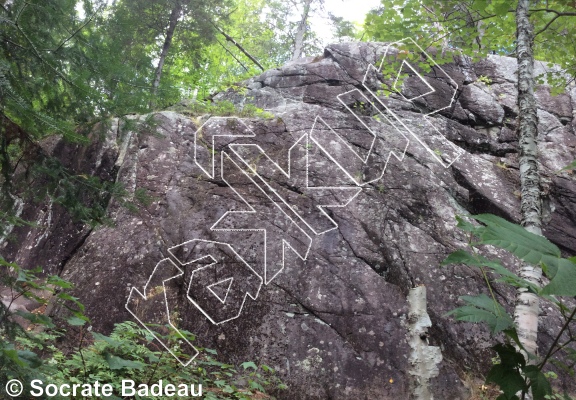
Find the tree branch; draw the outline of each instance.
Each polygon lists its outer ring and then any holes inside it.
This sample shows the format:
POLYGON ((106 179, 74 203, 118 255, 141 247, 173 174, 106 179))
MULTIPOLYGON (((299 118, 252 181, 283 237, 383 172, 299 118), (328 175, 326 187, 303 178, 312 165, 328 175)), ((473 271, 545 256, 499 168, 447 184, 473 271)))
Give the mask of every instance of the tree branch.
POLYGON ((16 21, 15 26, 29 44, 34 54, 38 59, 52 70, 64 81, 70 85, 84 92, 88 92, 81 88, 71 81, 67 77, 48 62, 42 56, 36 48, 33 42, 28 36, 22 29, 16 21))
POLYGON ((256 65, 263 71, 265 71, 265 68, 248 52, 237 42, 229 35, 225 32, 218 26, 212 21, 209 22, 217 29, 217 31, 220 33, 226 38, 226 40, 231 42, 256 65))
POLYGON ((558 343, 562 335, 569 325, 574 319, 576 315, 576 307, 575 307, 570 316, 567 318, 565 323, 554 340, 542 362, 538 365, 541 370, 551 356, 555 347, 558 343))
POLYGON ((225 51, 229 54, 243 67, 246 72, 249 72, 248 68, 228 49, 227 48, 227 47, 216 38, 216 40, 225 51))
POLYGON ((10 40, 11 39, 4 38, 4 39, 6 42, 18 47, 24 50, 26 49, 26 48, 10 40))
POLYGON ((551 19, 542 29, 535 33, 534 37, 547 30, 551 24, 559 18, 563 16, 576 16, 576 12, 565 13, 561 13, 554 10, 550 10, 546 12, 552 12, 556 13, 556 16, 551 19))
POLYGON ((553 13, 559 16, 576 16, 576 12, 562 12, 555 10, 545 8, 547 9, 532 9, 528 11, 533 12, 542 12, 553 13))
POLYGON ((25 2, 23 6, 22 6, 20 10, 18 10, 14 24, 18 25, 17 24, 19 20, 20 18, 20 17, 24 10, 29 4, 28 2, 25 2))
POLYGON ((85 27, 90 23, 91 23, 93 19, 97 14, 100 10, 101 9, 99 9, 89 17, 87 21, 83 24, 67 38, 58 45, 56 49, 52 50, 52 52, 56 52, 70 40, 77 34, 85 27))

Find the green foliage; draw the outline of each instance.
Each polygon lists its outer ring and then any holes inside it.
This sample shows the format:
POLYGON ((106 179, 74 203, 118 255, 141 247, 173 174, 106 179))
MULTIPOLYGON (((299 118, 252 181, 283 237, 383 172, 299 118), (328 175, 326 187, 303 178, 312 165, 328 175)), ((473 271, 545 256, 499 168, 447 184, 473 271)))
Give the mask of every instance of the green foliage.
MULTIPOLYGON (((201 384, 207 393, 204 398, 217 399, 248 399, 255 394, 254 389, 265 393, 265 387, 274 387, 280 385, 272 371, 265 371, 252 363, 257 374, 245 373, 236 369, 231 365, 219 362, 211 355, 216 353, 207 349, 188 367, 181 367, 178 360, 164 350, 158 350, 148 331, 132 322, 117 323, 112 333, 108 336, 96 333, 91 334, 92 338, 89 345, 67 356, 60 352, 55 352, 48 362, 58 367, 58 372, 51 371, 50 380, 55 383, 84 383, 88 376, 90 382, 97 380, 103 384, 108 382, 115 388, 114 393, 120 393, 122 380, 133 380, 137 386, 143 383, 148 384, 158 381, 158 379, 179 384, 201 384)), ((173 343, 172 349, 178 357, 185 357, 173 343)), ((163 340, 171 340, 167 335, 163 340)))
POLYGON ((468 305, 455 309, 445 315, 454 315, 457 320, 471 322, 485 322, 489 327, 492 333, 495 334, 510 328, 513 326, 513 321, 502 306, 484 294, 477 296, 461 296, 460 299, 464 301, 468 305))
MULTIPOLYGON (((274 374, 274 370, 266 365, 259 366, 252 362, 241 363, 240 369, 215 359, 216 351, 202 348, 201 353, 188 367, 182 367, 179 361, 155 343, 149 331, 130 321, 115 324, 113 331, 108 335, 92 332, 82 304, 64 291, 73 287, 70 283, 54 275, 43 279, 38 276, 41 270, 25 270, 0 258, 2 284, 12 290, 14 301, 22 296, 40 301, 46 305, 48 295, 40 297, 38 293, 47 294, 57 301, 61 301, 71 312, 66 329, 57 329, 56 325, 62 326, 63 321, 56 324, 47 315, 28 313, 18 313, 33 323, 32 329, 23 330, 12 318, 11 304, 0 303, 0 382, 6 382, 12 379, 18 379, 24 383, 25 392, 29 392, 32 379, 39 379, 46 384, 80 384, 98 382, 112 385, 116 394, 121 394, 122 380, 133 380, 137 385, 157 383, 159 379, 176 384, 202 384, 205 399, 251 399, 256 395, 263 399, 272 399, 264 393, 269 389, 281 389, 286 388, 274 374), (64 351, 57 346, 66 332, 69 342, 74 335, 79 341, 72 351, 64 351)), ((188 356, 182 353, 169 333, 161 338, 181 360, 186 360, 188 356)), ((195 339, 191 333, 183 331, 189 341, 195 339)), ((79 399, 84 397, 79 396, 66 397, 79 399)), ((154 396, 146 398, 162 399, 154 396)))
POLYGON ((328 16, 331 22, 331 26, 335 37, 339 42, 356 40, 360 39, 360 33, 357 27, 353 23, 346 20, 342 17, 338 17, 332 14, 333 13, 328 13, 328 16))
POLYGON ((250 118, 252 117, 264 119, 273 119, 274 115, 273 114, 255 106, 249 103, 245 103, 239 113, 238 116, 245 118, 250 118))
POLYGON ((559 171, 557 172, 564 171, 574 171, 572 170, 576 169, 576 160, 575 160, 568 165, 563 168, 559 171))
POLYGON ((522 227, 490 214, 483 214, 471 217, 483 225, 473 224, 458 216, 458 227, 470 233, 470 252, 459 250, 449 255, 442 264, 463 264, 481 269, 485 278, 491 295, 464 296, 460 298, 467 304, 448 313, 461 321, 486 323, 493 334, 504 332, 506 341, 493 346, 500 361, 494 365, 485 380, 497 384, 503 392, 497 399, 518 399, 517 393, 525 394, 530 391, 534 400, 556 398, 549 381, 550 373, 543 370, 551 363, 573 376, 576 362, 576 351, 573 347, 576 337, 572 335, 571 327, 575 321, 576 308, 571 308, 562 300, 562 296, 576 296, 576 258, 562 258, 559 249, 544 237, 533 234, 522 227), (564 324, 557 333, 552 345, 546 349, 542 358, 529 354, 530 363, 524 356, 525 351, 520 342, 511 317, 506 310, 495 298, 487 272, 491 272, 496 281, 532 292, 556 306, 564 320, 564 324), (550 282, 541 288, 522 279, 504 266, 500 260, 492 260, 478 254, 475 247, 489 245, 505 250, 524 262, 534 265, 539 265, 550 282), (561 361, 560 354, 567 360, 568 364, 561 361))
MULTIPOLYGON (((176 3, 172 0, 118 0, 113 2, 101 0, 16 0, 2 3, 0 13, 0 226, 3 230, 26 222, 17 217, 16 196, 21 194, 12 186, 12 176, 18 167, 33 165, 31 175, 36 185, 46 183, 44 188, 35 187, 32 196, 39 200, 50 197, 52 202, 66 207, 76 220, 97 224, 106 222, 105 211, 108 200, 126 194, 119 185, 69 170, 42 152, 41 140, 57 134, 70 141, 89 145, 88 133, 99 122, 102 127, 110 116, 148 113, 152 104, 156 108, 163 108, 186 98, 198 101, 191 112, 271 118, 269 114, 248 103, 239 109, 228 103, 202 105, 209 94, 262 71, 240 50, 240 46, 267 68, 275 67, 290 59, 295 26, 293 5, 280 1, 268 2, 264 0, 178 0, 180 12, 176 29, 166 56, 159 87, 154 91, 152 87, 172 9, 176 3), (226 35, 231 37, 240 45, 235 47, 226 35)), ((314 36, 308 28, 305 44, 308 53, 317 49, 314 36)), ((335 21, 343 36, 350 34, 351 27, 341 20, 335 21)), ((125 201, 125 205, 134 210, 134 201, 125 201)), ((127 118, 122 131, 130 126, 127 118)), ((313 1, 313 9, 321 2, 313 1)))
POLYGON ((242 118, 255 118, 270 119, 274 118, 274 115, 259 108, 250 103, 246 103, 242 106, 237 106, 233 103, 229 101, 206 102, 196 101, 187 106, 180 106, 175 108, 177 111, 195 116, 206 115, 227 117, 228 116, 236 116, 242 118))
POLYGON ((394 48, 389 51, 385 59, 379 60, 377 64, 380 68, 383 83, 381 89, 378 94, 387 96, 392 93, 401 93, 404 81, 415 74, 424 75, 431 72, 437 63, 439 65, 453 61, 453 51, 448 51, 434 55, 426 53, 426 46, 422 47, 422 44, 408 38, 394 44, 394 48))
MULTIPOLYGON (((491 53, 506 55, 513 55, 515 51, 515 11, 516 3, 505 0, 486 1, 482 0, 382 0, 382 6, 369 14, 365 20, 367 39, 389 42, 411 37, 425 49, 432 47, 441 48, 443 52, 454 49, 476 60, 491 53)), ((540 77, 540 83, 547 81, 555 94, 563 92, 569 80, 573 80, 573 73, 575 64, 576 44, 573 39, 576 32, 576 15, 573 3, 561 0, 537 0, 530 2, 530 16, 536 36, 534 44, 534 54, 536 59, 548 63, 546 73, 540 77)))
POLYGON ((489 77, 482 75, 478 77, 477 81, 480 82, 484 83, 484 84, 488 85, 492 84, 492 80, 489 77))
POLYGON ((497 384, 504 393, 497 398, 503 400, 510 399, 519 399, 515 394, 521 391, 526 391, 526 384, 522 375, 521 371, 526 365, 524 357, 512 346, 508 344, 497 344, 493 349, 497 352, 500 362, 494 365, 486 377, 486 383, 492 382, 497 384))
MULTIPOLYGON (((272 2, 264 0, 234 0, 234 6, 226 19, 218 21, 219 27, 237 42, 266 69, 273 68, 289 60, 292 43, 291 31, 293 27, 287 19, 287 15, 294 11, 290 4, 285 2, 272 2)), ((263 72, 239 49, 220 34, 215 37, 215 42, 203 48, 198 60, 199 68, 191 66, 189 59, 181 58, 177 61, 178 69, 178 75, 182 81, 185 97, 202 100, 207 98, 211 92, 222 90, 238 82, 263 72)))
MULTIPOLYGON (((536 235, 515 224, 493 215, 486 214, 473 217, 478 221, 486 224, 486 226, 476 227, 461 222, 458 226, 480 238, 480 244, 492 245, 508 251, 525 262, 534 265, 540 265, 551 282, 542 288, 540 293, 543 295, 576 296, 576 266, 571 260, 562 258, 559 248, 542 236, 536 235)), ((537 290, 533 286, 530 290, 537 290)))
POLYGON ((458 49, 471 56, 477 56, 492 51, 505 52, 510 49, 514 39, 515 26, 513 13, 507 12, 510 7, 510 2, 502 0, 488 2, 481 0, 475 0, 468 2, 457 0, 440 1, 436 0, 417 1, 413 0, 394 0, 384 2, 382 7, 370 13, 366 20, 366 31, 371 38, 384 41, 396 41, 410 36, 425 49, 431 46, 441 47, 445 49, 458 49), (489 14, 499 17, 492 19, 486 18, 489 14), (480 27, 479 20, 484 24, 480 27))

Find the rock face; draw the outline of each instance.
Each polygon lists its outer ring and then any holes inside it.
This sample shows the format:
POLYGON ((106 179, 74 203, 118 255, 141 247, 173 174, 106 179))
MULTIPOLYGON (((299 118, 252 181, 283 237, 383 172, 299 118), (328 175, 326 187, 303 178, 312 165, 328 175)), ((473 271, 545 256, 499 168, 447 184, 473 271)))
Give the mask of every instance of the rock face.
MULTIPOLYGON (((327 47, 322 57, 269 71, 215 97, 241 106, 250 103, 267 110, 271 118, 193 117, 184 112, 166 111, 154 114, 154 128, 126 130, 118 119, 86 149, 57 142, 49 150, 80 174, 89 173, 122 182, 130 193, 147 193, 152 202, 134 212, 112 200, 107 212, 114 224, 93 229, 71 221, 59 205, 23 203, 20 216, 39 225, 12 229, 11 240, 0 243, 1 255, 26 267, 42 265, 46 272, 59 273, 76 284, 76 293, 85 304, 95 330, 109 330, 114 323, 134 317, 124 308, 132 287, 142 290, 160 260, 171 259, 184 273, 167 286, 173 322, 197 335, 198 346, 217 349, 222 359, 230 363, 251 360, 273 366, 290 388, 277 396, 288 399, 408 399, 420 380, 411 355, 408 293, 413 286, 426 285, 430 326, 426 340, 443 354, 430 383, 430 391, 436 399, 467 399, 466 375, 485 372, 492 356, 490 334, 480 326, 455 322, 444 314, 459 305, 458 296, 488 292, 480 272, 464 266, 440 267, 440 262, 451 252, 466 245, 468 237, 456 228, 455 216, 488 212, 519 222, 519 186, 516 150, 515 60, 494 56, 473 65, 461 60, 426 72, 424 83, 414 72, 403 83, 402 95, 378 96, 382 75, 368 67, 393 50, 376 43, 346 43, 327 47), (209 255, 222 263, 213 265, 198 259, 209 255)), ((575 118, 576 90, 552 98, 547 87, 539 87, 539 143, 546 198, 545 235, 569 255, 576 255, 576 184, 571 174, 555 172, 576 158, 575 118)), ((130 304, 135 314, 149 323, 163 311, 162 296, 130 304)), ((548 310, 539 329, 541 344, 549 343, 559 316, 548 310)), ((513 306, 513 292, 495 282, 494 289, 504 305, 513 306)), ((499 254, 492 249, 484 249, 488 255, 499 254)))

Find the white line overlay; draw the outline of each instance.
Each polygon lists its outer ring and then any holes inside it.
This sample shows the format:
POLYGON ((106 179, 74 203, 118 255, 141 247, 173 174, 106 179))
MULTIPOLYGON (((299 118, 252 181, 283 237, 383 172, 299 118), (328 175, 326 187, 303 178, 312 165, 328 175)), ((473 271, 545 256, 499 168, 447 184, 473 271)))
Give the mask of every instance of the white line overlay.
MULTIPOLYGON (((186 297, 212 324, 218 325, 240 317, 247 297, 256 301, 262 285, 269 285, 285 268, 289 253, 304 261, 308 259, 313 241, 319 236, 339 228, 338 224, 330 215, 328 208, 345 208, 359 195, 363 188, 383 179, 390 157, 403 161, 412 139, 445 168, 449 167, 465 152, 446 139, 433 123, 434 115, 454 105, 458 84, 412 38, 405 38, 386 47, 379 67, 369 64, 362 82, 362 90, 356 89, 337 95, 337 99, 362 125, 360 141, 366 142, 366 146, 356 146, 318 115, 310 130, 295 140, 285 153, 286 160, 283 164, 277 159, 278 149, 272 152, 251 141, 257 136, 250 126, 250 121, 235 117, 211 117, 198 128, 194 136, 194 163, 208 179, 220 178, 237 196, 245 209, 230 209, 208 228, 213 233, 226 233, 231 236, 238 232, 260 238, 262 245, 262 258, 246 262, 234 248, 244 248, 244 244, 195 238, 169 248, 170 257, 158 263, 141 292, 133 286, 125 307, 176 358, 186 367, 199 353, 172 322, 169 305, 170 281, 183 282, 187 288, 186 297), (415 53, 434 70, 437 79, 442 81, 453 91, 450 99, 421 117, 431 130, 424 139, 402 121, 402 117, 391 110, 374 91, 385 62, 401 53, 398 49, 411 45, 415 53), (180 359, 136 313, 137 306, 157 295, 163 292, 165 311, 161 318, 177 335, 181 352, 187 356, 186 360, 180 359), (318 179, 326 169, 327 161, 331 165, 329 178, 318 179), (280 177, 288 185, 280 185, 280 177)), ((390 87, 408 101, 424 100, 437 94, 434 81, 426 77, 411 63, 403 59, 390 87), (406 75, 421 81, 423 94, 404 96, 401 86, 401 78, 406 75)))

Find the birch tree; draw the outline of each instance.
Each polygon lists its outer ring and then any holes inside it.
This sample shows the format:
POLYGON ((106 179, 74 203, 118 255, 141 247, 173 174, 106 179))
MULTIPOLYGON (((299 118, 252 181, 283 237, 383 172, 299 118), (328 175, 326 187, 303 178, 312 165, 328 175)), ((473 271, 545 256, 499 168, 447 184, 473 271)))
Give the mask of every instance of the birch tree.
POLYGON ((311 5, 313 0, 304 0, 303 6, 302 15, 297 27, 295 35, 294 44, 294 50, 292 56, 292 61, 302 57, 303 48, 304 44, 304 38, 306 33, 308 29, 308 21, 310 10, 311 5))
MULTIPOLYGON (((542 205, 538 161, 538 151, 537 144, 538 126, 537 107, 534 92, 534 66, 533 43, 534 38, 533 27, 529 17, 529 0, 519 0, 516 9, 516 25, 518 76, 518 93, 517 102, 519 111, 518 122, 519 143, 518 147, 521 189, 521 224, 529 231, 538 235, 542 235, 541 224, 542 205)), ((518 290, 514 315, 516 329, 520 340, 526 351, 531 354, 537 354, 537 343, 539 304, 538 296, 524 288, 518 290)), ((523 264, 519 276, 540 287, 542 272, 539 266, 523 264)))

